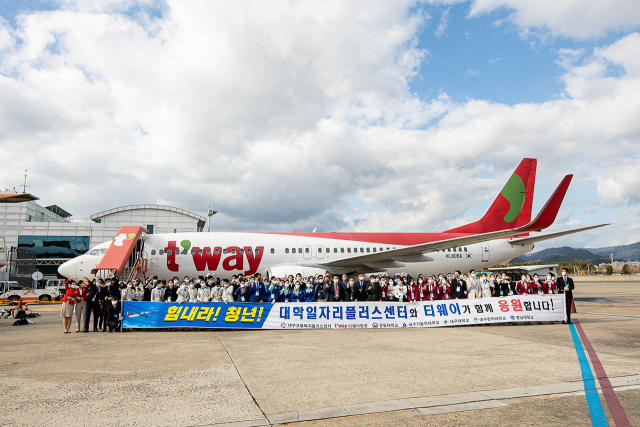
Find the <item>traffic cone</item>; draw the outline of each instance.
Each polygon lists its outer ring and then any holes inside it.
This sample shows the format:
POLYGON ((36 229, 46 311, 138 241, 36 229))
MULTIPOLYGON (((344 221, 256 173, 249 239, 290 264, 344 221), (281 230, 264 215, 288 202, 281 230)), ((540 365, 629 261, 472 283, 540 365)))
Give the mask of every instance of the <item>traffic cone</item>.
POLYGON ((24 307, 24 311, 27 312, 29 311, 28 307, 28 303, 26 302, 25 301, 24 307))
POLYGON ((570 311, 573 315, 573 313, 577 313, 577 309, 576 311, 574 300, 572 300, 571 309, 570 311))
POLYGON ((19 309, 17 310, 23 309, 23 305, 22 298, 20 298, 17 309, 19 309))

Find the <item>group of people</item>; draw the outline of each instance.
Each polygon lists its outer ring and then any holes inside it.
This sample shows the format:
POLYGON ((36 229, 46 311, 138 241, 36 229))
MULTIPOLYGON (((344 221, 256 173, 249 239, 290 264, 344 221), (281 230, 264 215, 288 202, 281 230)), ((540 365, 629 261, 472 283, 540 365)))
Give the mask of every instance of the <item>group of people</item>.
POLYGON ((178 303, 193 302, 203 303, 214 302, 266 303, 384 301, 410 302, 470 298, 504 297, 512 295, 548 294, 567 293, 567 308, 571 306, 573 282, 568 276, 568 269, 562 268, 562 277, 556 279, 554 274, 548 273, 544 279, 536 275, 522 275, 519 281, 504 273, 498 274, 476 273, 475 269, 463 275, 459 270, 452 274, 425 277, 421 274, 416 278, 406 274, 399 274, 391 277, 385 274, 371 275, 367 280, 362 273, 354 277, 327 274, 304 278, 299 274, 281 278, 272 278, 264 283, 259 272, 252 276, 235 275, 230 279, 221 279, 211 274, 194 278, 184 277, 181 282, 178 276, 166 281, 152 276, 144 283, 140 279, 124 283, 116 277, 89 279, 73 279, 66 282, 66 294, 63 299, 62 313, 64 320, 65 333, 69 333, 74 309, 78 324, 77 331, 89 332, 90 315, 94 315, 93 331, 117 330, 119 326, 120 301, 174 302, 178 303))

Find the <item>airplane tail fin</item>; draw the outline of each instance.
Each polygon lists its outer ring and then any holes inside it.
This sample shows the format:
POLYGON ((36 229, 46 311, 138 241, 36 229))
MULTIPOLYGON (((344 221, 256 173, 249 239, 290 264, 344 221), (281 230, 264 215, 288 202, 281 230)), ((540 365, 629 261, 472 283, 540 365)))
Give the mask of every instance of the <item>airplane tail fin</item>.
POLYGON ((483 217, 475 222, 446 231, 448 233, 485 233, 524 226, 531 221, 532 207, 537 163, 536 159, 524 158, 483 217))

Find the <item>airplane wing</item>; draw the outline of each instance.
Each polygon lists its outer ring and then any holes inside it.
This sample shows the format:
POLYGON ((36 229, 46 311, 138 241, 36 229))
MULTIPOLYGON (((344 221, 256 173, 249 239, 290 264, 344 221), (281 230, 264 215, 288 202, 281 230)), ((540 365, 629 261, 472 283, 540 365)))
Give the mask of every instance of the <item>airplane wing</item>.
POLYGON ((363 255, 351 258, 323 263, 321 265, 327 267, 357 267, 364 266, 372 268, 386 268, 403 267, 402 262, 421 262, 432 261, 434 259, 423 254, 453 247, 469 245, 502 238, 512 237, 517 235, 534 231, 539 231, 550 226, 554 222, 573 175, 567 175, 551 196, 540 212, 533 221, 521 227, 485 233, 456 237, 430 242, 393 250, 363 255))
POLYGON ((606 224, 602 224, 575 229, 562 231, 553 233, 544 234, 536 236, 512 240, 510 243, 513 245, 518 245, 523 246, 529 244, 547 240, 559 237, 576 233, 606 226, 612 224, 608 223, 606 224))

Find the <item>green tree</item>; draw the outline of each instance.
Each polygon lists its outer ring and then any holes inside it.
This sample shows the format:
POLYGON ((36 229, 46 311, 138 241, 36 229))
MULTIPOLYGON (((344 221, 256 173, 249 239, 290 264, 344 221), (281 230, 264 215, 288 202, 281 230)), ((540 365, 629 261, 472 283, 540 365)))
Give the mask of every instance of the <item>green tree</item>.
POLYGON ((607 265, 606 270, 606 274, 608 275, 612 275, 614 271, 614 269, 612 265, 607 265))
POLYGON ((627 264, 625 264, 622 269, 622 271, 621 273, 625 275, 629 275, 630 273, 629 265, 627 264))

